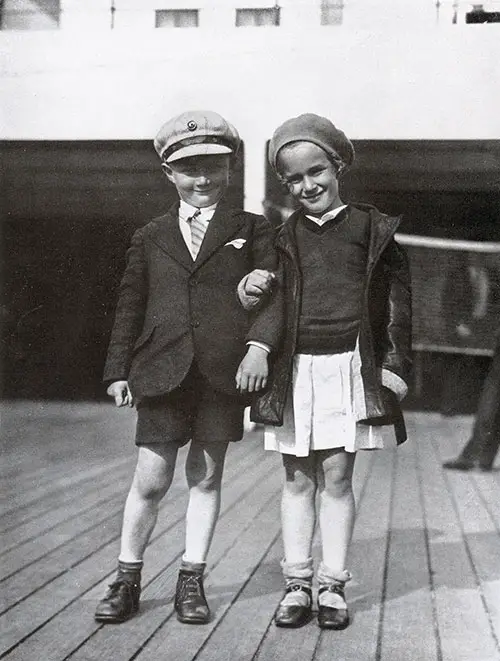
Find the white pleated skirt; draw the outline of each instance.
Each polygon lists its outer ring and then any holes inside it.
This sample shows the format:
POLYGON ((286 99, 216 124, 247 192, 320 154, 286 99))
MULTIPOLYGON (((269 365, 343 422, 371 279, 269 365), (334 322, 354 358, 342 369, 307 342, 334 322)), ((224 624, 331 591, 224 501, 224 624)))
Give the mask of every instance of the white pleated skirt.
POLYGON ((364 449, 379 449, 397 446, 394 435, 388 432, 388 428, 361 424, 357 422, 354 405, 353 351, 340 354, 325 355, 295 354, 293 362, 293 376, 292 385, 286 401, 283 427, 266 426, 264 434, 265 449, 298 456, 308 456, 311 451, 343 447, 348 453, 364 449))

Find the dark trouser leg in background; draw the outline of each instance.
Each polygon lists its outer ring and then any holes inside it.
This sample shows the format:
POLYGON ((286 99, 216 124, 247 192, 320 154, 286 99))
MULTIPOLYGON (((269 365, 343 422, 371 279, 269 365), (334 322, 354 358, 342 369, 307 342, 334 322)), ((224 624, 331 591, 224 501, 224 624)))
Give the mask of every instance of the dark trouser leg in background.
POLYGON ((463 449, 460 455, 456 460, 444 463, 444 467, 461 470, 467 470, 477 466, 486 470, 491 468, 500 446, 500 341, 496 347, 492 362, 481 391, 472 434, 470 439, 463 449))

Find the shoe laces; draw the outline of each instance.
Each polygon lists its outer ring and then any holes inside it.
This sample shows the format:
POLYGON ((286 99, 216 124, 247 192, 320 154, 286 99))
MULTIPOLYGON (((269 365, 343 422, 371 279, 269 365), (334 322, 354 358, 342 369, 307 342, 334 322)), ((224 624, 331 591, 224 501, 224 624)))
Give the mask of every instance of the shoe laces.
POLYGON ((200 579, 197 575, 193 575, 187 577, 182 586, 183 595, 186 597, 190 597, 201 596, 202 592, 200 579))
POLYGON ((125 586, 129 594, 135 586, 136 588, 136 584, 130 584, 129 582, 122 579, 119 579, 108 585, 108 592, 105 598, 111 598, 115 596, 119 591, 122 586, 125 586))

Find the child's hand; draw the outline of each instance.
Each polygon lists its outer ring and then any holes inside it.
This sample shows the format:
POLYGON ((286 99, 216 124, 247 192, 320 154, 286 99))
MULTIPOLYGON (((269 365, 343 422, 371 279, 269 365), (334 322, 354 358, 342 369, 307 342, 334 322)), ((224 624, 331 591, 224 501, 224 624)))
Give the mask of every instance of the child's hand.
POLYGON ((116 381, 109 385, 107 389, 107 394, 115 399, 115 403, 117 407, 120 407, 128 405, 129 407, 133 407, 134 401, 132 395, 128 386, 128 381, 116 381))
POLYGON ((236 376, 236 382, 237 388, 241 393, 250 392, 255 392, 266 387, 267 383, 268 371, 268 352, 264 349, 254 345, 250 345, 246 354, 239 366, 236 376))
POLYGON ((241 280, 238 286, 238 296, 241 303, 245 310, 250 310, 260 303, 261 298, 270 292, 275 281, 276 277, 274 273, 263 269, 254 269, 241 280))
POLYGON ((269 292, 271 289, 276 276, 273 272, 261 269, 255 269, 250 273, 248 274, 244 285, 245 294, 253 296, 261 296, 269 292))

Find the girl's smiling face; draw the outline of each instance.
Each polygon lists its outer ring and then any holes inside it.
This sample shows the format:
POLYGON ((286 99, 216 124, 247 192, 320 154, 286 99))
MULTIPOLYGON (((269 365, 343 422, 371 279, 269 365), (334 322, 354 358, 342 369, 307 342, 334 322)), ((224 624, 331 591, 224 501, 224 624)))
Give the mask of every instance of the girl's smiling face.
POLYGON ((278 170, 290 193, 308 214, 319 216, 341 205, 337 175, 337 168, 322 148, 312 142, 298 141, 284 146, 278 153, 277 164, 278 170))

